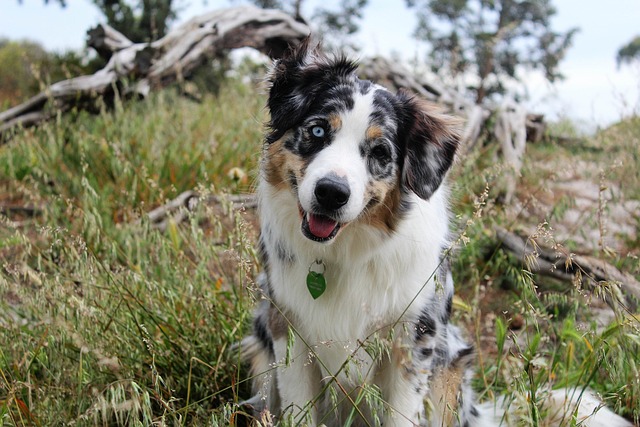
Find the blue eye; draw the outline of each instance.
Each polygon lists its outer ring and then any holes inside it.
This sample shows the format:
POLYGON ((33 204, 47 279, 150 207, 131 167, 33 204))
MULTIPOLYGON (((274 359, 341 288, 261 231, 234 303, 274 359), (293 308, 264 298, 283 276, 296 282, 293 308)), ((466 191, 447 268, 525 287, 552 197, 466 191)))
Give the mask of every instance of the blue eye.
POLYGON ((323 138, 325 135, 325 129, 321 126, 313 126, 311 129, 311 134, 316 138, 323 138))

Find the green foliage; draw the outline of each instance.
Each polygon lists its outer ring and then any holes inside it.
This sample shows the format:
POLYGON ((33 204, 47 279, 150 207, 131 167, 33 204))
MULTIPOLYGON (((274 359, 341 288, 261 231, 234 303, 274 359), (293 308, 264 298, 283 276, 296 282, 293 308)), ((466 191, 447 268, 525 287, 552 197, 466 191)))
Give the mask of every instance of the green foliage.
POLYGON ((38 77, 43 69, 46 70, 46 66, 50 59, 45 50, 38 43, 26 41, 17 42, 13 41, 0 40, 0 110, 12 106, 29 97, 38 93, 40 89, 40 82, 38 77))
POLYGON ((172 0, 138 0, 134 2, 123 0, 93 0, 94 3, 104 15, 107 20, 107 24, 119 31, 129 39, 134 42, 150 42, 159 39, 165 35, 169 24, 176 16, 175 5, 172 0))
POLYGON ((630 64, 635 61, 640 61, 640 36, 636 36, 630 41, 619 49, 617 53, 616 60, 618 67, 623 64, 630 64))
POLYGON ((434 71, 444 71, 453 76, 470 73, 478 77, 472 88, 476 94, 476 100, 479 104, 485 97, 505 92, 505 79, 517 79, 516 71, 520 67, 543 69, 546 78, 552 82, 560 77, 558 66, 578 29, 572 29, 563 34, 552 30, 550 20, 556 12, 549 0, 500 0, 496 1, 474 0, 406 0, 406 4, 417 9, 419 23, 415 35, 418 39, 427 41, 431 46, 429 57, 430 64, 434 71))
POLYGON ((620 188, 629 200, 640 200, 640 154, 637 148, 640 143, 640 117, 634 116, 623 120, 597 133, 594 139, 597 146, 603 150, 603 155, 608 157, 610 166, 612 179, 620 183, 620 188))
POLYGON ((15 105, 38 93, 49 84, 65 79, 93 72, 91 65, 84 62, 77 52, 70 51, 59 53, 49 53, 38 43, 25 40, 21 41, 12 41, 0 39, 0 111, 15 105))
POLYGON ((113 113, 71 116, 15 138, 13 145, 0 147, 0 194, 41 207, 42 213, 25 228, 2 216, 0 247, 3 265, 0 275, 0 341, 15 344, 0 348, 0 414, 9 425, 26 425, 30 416, 39 426, 75 422, 84 425, 148 425, 162 421, 174 425, 204 424, 208 418, 228 417, 229 405, 245 386, 240 381, 236 356, 228 348, 241 337, 249 320, 251 299, 245 287, 251 287, 255 263, 251 230, 241 215, 225 203, 217 210, 208 206, 198 211, 183 228, 170 222, 165 234, 153 229, 143 214, 183 190, 198 188, 204 197, 217 187, 228 188, 233 184, 226 171, 234 166, 254 170, 261 141, 262 106, 265 99, 240 83, 229 83, 216 98, 206 97, 200 105, 178 98, 171 90, 155 95, 145 103, 121 106, 113 113))
MULTIPOLYGON (((640 385, 638 381, 640 326, 637 317, 618 306, 613 323, 604 326, 595 319, 591 308, 604 298, 615 298, 610 283, 602 283, 600 289, 593 293, 586 291, 578 279, 571 285, 531 274, 526 266, 536 262, 535 257, 523 259, 503 250, 497 242, 492 231, 495 225, 516 229, 536 219, 523 217, 522 211, 509 213, 495 202, 497 185, 503 172, 496 163, 492 145, 467 154, 452 177, 458 185, 455 189, 459 226, 463 231, 452 266, 458 293, 468 304, 462 318, 477 335, 479 348, 486 348, 491 355, 480 355, 480 376, 475 385, 489 395, 503 395, 510 404, 509 419, 522 425, 544 424, 548 416, 544 402, 552 388, 577 387, 578 394, 588 387, 596 391, 610 407, 637 423, 640 418, 640 385), (491 327, 486 326, 488 312, 496 314, 496 319, 491 327), (483 344, 489 331, 496 337, 489 347, 483 344)), ((629 118, 603 131, 588 140, 588 144, 597 145, 601 150, 557 146, 551 141, 528 146, 525 169, 520 186, 522 204, 537 204, 554 178, 540 165, 547 164, 552 157, 562 164, 573 161, 591 161, 600 163, 606 180, 599 185, 618 185, 629 199, 637 197, 637 172, 640 162, 632 147, 637 146, 640 133, 637 118, 629 118)), ((640 265, 637 254, 637 243, 629 242, 629 254, 614 255, 603 249, 597 256, 621 266, 640 278, 640 265)), ((554 242, 553 228, 543 220, 536 233, 559 250, 566 242, 554 242)), ((561 199, 550 211, 550 217, 539 219, 552 221, 556 211, 564 209, 561 199)), ((559 127, 572 128, 563 122, 559 127)))
POLYGON ((309 23, 315 28, 322 39, 325 46, 335 48, 342 48, 357 49, 350 41, 349 36, 355 33, 359 30, 359 22, 363 17, 364 10, 370 0, 341 0, 337 6, 332 8, 328 8, 324 6, 318 7, 312 14, 311 18, 302 16, 302 7, 305 2, 304 0, 251 0, 254 4, 262 8, 270 8, 283 10, 299 19, 309 23))
POLYGON ((335 48, 348 47, 355 50, 355 45, 348 43, 348 37, 359 30, 359 21, 363 18, 364 8, 368 5, 368 0, 341 0, 339 8, 335 10, 324 8, 320 8, 314 12, 312 23, 320 22, 318 27, 323 29, 322 35, 324 43, 335 48))

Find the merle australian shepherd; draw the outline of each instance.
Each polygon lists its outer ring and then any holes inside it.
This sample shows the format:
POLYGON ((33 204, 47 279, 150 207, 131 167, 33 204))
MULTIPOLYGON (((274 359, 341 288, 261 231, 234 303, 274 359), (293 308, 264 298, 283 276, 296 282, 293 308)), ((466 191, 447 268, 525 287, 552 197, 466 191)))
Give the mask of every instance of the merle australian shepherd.
POLYGON ((270 120, 261 162, 258 191, 261 232, 259 251, 265 272, 258 278, 263 296, 254 320, 253 333, 241 342, 243 356, 249 361, 255 396, 248 401, 258 415, 272 414, 293 424, 317 425, 452 426, 494 425, 494 414, 477 405, 469 383, 474 350, 450 321, 454 288, 444 255, 450 245, 448 191, 442 180, 452 164, 459 139, 455 121, 430 104, 406 92, 392 93, 379 85, 356 78, 356 64, 343 57, 330 58, 305 42, 274 64, 268 78, 270 120))

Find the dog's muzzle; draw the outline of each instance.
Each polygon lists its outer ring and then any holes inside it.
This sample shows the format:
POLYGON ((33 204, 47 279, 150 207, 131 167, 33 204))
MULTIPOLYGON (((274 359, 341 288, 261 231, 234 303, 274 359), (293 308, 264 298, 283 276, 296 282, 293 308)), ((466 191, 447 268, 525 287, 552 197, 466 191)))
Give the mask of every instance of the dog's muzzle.
POLYGON ((316 183, 314 191, 314 212, 305 212, 301 208, 302 220, 302 232, 309 239, 320 242, 325 242, 334 238, 337 234, 341 225, 336 219, 341 208, 348 203, 351 193, 348 185, 346 181, 336 176, 328 176, 322 178, 316 183))

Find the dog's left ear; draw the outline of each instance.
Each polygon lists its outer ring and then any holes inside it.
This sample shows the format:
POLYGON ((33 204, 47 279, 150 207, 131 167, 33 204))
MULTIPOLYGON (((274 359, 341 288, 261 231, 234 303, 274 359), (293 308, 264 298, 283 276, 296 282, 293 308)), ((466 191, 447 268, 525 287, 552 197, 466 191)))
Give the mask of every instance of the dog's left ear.
POLYGON ((452 117, 442 114, 439 107, 401 91, 398 95, 403 101, 402 105, 406 106, 404 117, 406 147, 402 175, 402 183, 406 188, 425 200, 429 199, 441 184, 454 159, 456 150, 460 140, 457 121, 452 117))

